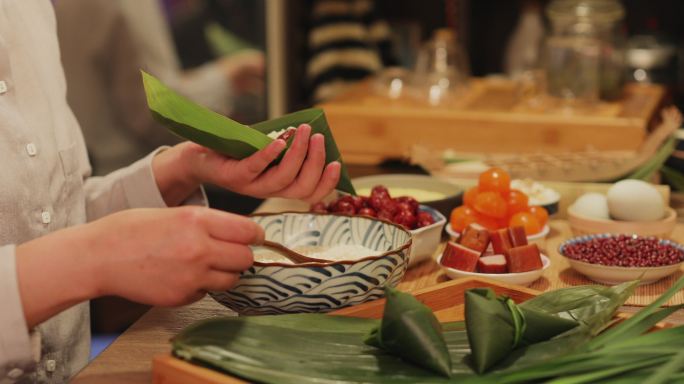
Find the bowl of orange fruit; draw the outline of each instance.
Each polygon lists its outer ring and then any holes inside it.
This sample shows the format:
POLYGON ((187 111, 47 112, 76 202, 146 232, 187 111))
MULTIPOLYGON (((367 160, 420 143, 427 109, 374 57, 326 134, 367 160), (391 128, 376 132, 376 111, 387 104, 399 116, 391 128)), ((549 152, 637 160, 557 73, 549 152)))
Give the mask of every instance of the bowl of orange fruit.
POLYGON ((528 196, 520 190, 512 189, 510 175, 504 170, 500 168, 491 168, 479 175, 478 184, 464 192, 462 205, 452 210, 449 223, 446 227, 446 232, 456 240, 467 226, 474 224, 491 231, 511 227, 523 227, 529 243, 537 243, 541 247, 545 247, 545 239, 549 232, 548 220, 549 214, 543 206, 530 205, 528 196))

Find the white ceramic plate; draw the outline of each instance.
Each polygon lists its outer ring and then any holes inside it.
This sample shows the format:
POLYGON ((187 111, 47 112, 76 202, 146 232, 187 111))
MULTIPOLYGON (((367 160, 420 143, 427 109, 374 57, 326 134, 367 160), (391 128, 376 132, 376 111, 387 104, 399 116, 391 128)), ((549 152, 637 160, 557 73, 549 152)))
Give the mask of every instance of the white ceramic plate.
POLYGON ((543 267, 540 269, 532 271, 519 273, 491 274, 472 272, 468 272, 444 266, 441 263, 442 254, 438 257, 437 261, 449 278, 454 279, 469 277, 482 277, 498 281, 509 284, 528 286, 541 277, 544 271, 551 265, 551 261, 546 255, 542 254, 541 256, 543 267))

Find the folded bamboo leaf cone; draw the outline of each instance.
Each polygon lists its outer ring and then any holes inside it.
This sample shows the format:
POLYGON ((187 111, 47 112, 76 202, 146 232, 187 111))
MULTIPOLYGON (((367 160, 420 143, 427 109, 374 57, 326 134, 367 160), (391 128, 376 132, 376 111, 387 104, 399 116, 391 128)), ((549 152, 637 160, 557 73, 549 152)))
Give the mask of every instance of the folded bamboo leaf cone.
POLYGON ((174 91, 150 74, 141 70, 148 106, 155 119, 177 135, 231 157, 238 159, 244 158, 267 146, 273 139, 269 137, 268 133, 282 130, 292 126, 297 127, 301 124, 310 124, 313 133, 320 133, 325 137, 326 165, 336 160, 342 164, 340 179, 336 189, 355 195, 355 191, 326 119, 323 110, 314 108, 303 110, 249 126, 240 123, 197 104, 174 91))
POLYGON ((465 296, 465 309, 466 329, 471 350, 471 359, 476 372, 483 373, 507 356, 516 348, 548 340, 577 326, 578 322, 531 309, 520 307, 507 297, 497 297, 493 290, 477 288, 466 291, 465 296))
POLYGON ((382 349, 389 353, 397 356, 404 360, 447 377, 451 377, 451 362, 447 346, 442 333, 441 325, 430 309, 421 303, 412 295, 387 287, 385 289, 387 298, 381 323, 378 327, 372 330, 365 343, 382 349))

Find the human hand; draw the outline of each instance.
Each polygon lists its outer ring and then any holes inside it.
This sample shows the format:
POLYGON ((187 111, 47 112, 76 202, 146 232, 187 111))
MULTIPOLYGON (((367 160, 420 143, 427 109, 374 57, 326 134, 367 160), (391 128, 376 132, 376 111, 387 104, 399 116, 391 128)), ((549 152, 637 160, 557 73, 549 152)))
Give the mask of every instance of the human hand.
POLYGON ((187 304, 202 297, 206 291, 222 291, 230 288, 237 282, 240 272, 252 266, 253 256, 248 245, 262 243, 264 235, 263 230, 255 223, 247 218, 203 207, 188 206, 179 208, 126 210, 107 216, 94 222, 57 231, 19 245, 16 249, 16 266, 22 304, 27 324, 30 328, 75 304, 100 296, 115 295, 145 304, 166 306, 187 304))
POLYGON ((92 223, 82 228, 83 236, 89 238, 91 257, 101 259, 98 270, 101 282, 99 286, 101 294, 121 296, 133 301, 152 305, 171 306, 186 304, 199 299, 208 291, 222 291, 231 288, 237 281, 241 272, 252 266, 253 260, 250 244, 262 243, 264 236, 263 230, 257 224, 245 217, 203 207, 188 206, 171 209, 147 209, 123 211, 92 223))
POLYGON ((274 141, 265 148, 242 160, 233 159, 191 142, 182 143, 156 156, 153 163, 155 178, 168 205, 175 205, 185 198, 201 183, 211 183, 238 193, 260 198, 277 197, 299 199, 312 203, 319 201, 333 190, 339 181, 341 164, 337 161, 325 165, 325 148, 323 135, 317 134, 310 136, 311 126, 302 123, 297 130, 290 147, 278 164, 268 168, 286 147, 286 142, 279 139, 274 141), (183 182, 178 180, 192 180, 183 182))
POLYGON ((234 93, 238 95, 243 93, 262 94, 265 88, 264 80, 265 74, 265 61, 264 54, 257 50, 250 49, 237 52, 231 55, 225 56, 219 59, 219 64, 231 86, 234 93))

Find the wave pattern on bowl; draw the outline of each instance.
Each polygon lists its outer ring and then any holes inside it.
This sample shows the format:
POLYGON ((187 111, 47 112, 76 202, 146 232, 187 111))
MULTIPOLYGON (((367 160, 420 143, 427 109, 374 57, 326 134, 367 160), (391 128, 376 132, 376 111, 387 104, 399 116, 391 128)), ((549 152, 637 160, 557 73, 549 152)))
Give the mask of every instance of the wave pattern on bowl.
POLYGON ((366 257, 351 255, 352 260, 336 261, 324 264, 285 265, 277 263, 256 263, 243 273, 237 285, 229 291, 210 293, 214 299, 242 314, 274 314, 312 312, 325 312, 379 298, 384 294, 384 285, 397 286, 408 266, 410 234, 396 226, 367 218, 329 215, 305 214, 284 214, 251 217, 264 228, 267 239, 279 242, 291 248, 307 246, 332 246, 340 244, 359 244, 385 253, 379 256, 366 257))

